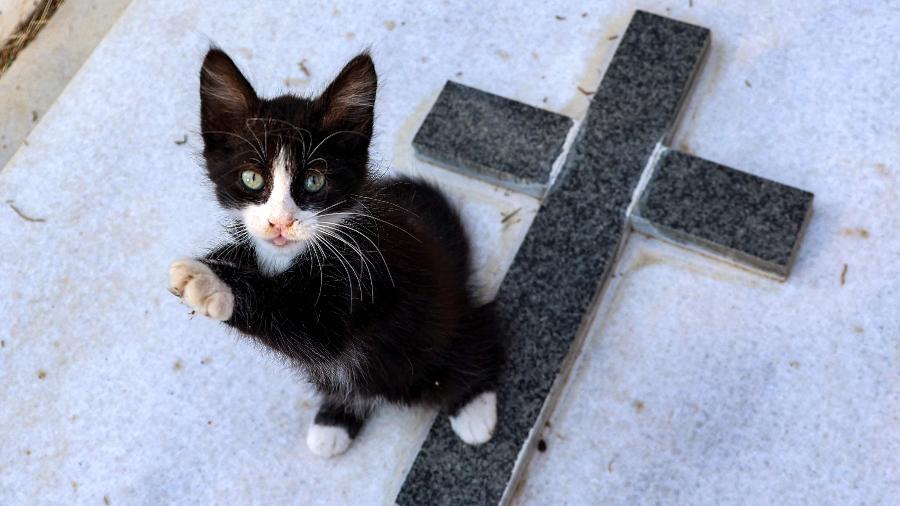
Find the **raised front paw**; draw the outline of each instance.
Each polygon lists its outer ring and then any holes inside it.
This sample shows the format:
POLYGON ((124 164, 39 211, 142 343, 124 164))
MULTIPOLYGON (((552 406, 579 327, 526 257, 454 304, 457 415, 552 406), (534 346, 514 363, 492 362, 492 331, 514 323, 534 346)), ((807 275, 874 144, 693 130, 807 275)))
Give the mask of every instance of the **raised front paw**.
POLYGON ((193 259, 182 259, 172 263, 169 270, 169 289, 172 293, 181 298, 183 302, 199 313, 216 320, 223 321, 230 319, 234 305, 234 297, 230 288, 206 265, 193 259))

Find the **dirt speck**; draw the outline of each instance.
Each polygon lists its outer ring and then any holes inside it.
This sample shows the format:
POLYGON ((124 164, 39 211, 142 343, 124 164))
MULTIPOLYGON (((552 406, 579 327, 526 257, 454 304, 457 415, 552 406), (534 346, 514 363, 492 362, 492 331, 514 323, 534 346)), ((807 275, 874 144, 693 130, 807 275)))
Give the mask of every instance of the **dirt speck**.
POLYGON ((108 495, 104 495, 103 498, 104 505, 108 506, 111 505, 111 502, 108 495))
POLYGON ((353 40, 355 37, 356 36, 354 32, 347 32, 345 35, 346 39, 349 40, 353 40))
POLYGON ((633 407, 636 412, 639 413, 643 412, 645 408, 645 405, 643 401, 639 400, 635 400, 632 404, 633 407))
POLYGON ((183 370, 184 366, 180 360, 176 360, 172 367, 173 371, 177 372, 183 370))
POLYGON ((613 41, 617 39, 618 39, 619 36, 617 35, 610 35, 612 36, 608 36, 607 39, 609 41, 613 41))
POLYGON ((533 59, 538 60, 540 56, 539 57, 539 53, 535 52, 532 52, 531 55, 533 59))
POLYGON ((686 142, 681 142, 678 149, 683 152, 687 154, 693 155, 694 154, 691 146, 686 142))
POLYGON ((840 286, 844 286, 846 282, 846 277, 848 269, 848 264, 844 263, 843 266, 840 276, 840 286))
POLYGON ((5 340, 0 340, 0 348, 4 348, 5 346, 5 340))
POLYGON ((612 473, 613 471, 613 465, 614 459, 613 459, 609 461, 607 468, 609 473, 612 473))
POLYGON ((207 365, 211 363, 212 362, 212 358, 210 357, 204 357, 204 358, 200 360, 200 364, 203 365, 207 365))
POLYGON ((557 15, 556 14, 555 19, 559 21, 563 21, 567 19, 566 18, 565 16, 557 15))
POLYGON ((185 134, 184 134, 182 139, 174 141, 176 145, 183 145, 187 143, 188 141, 188 136, 185 134))
POLYGON ((859 227, 851 227, 847 228, 841 228, 841 235, 851 237, 857 237, 861 238, 866 239, 870 237, 870 233, 867 229, 859 227))
POLYGON ((305 85, 308 81, 307 79, 293 78, 284 78, 284 84, 289 87, 301 86, 305 85))
POLYGON ((213 423, 210 419, 207 423, 208 427, 209 426, 213 425, 213 423))
POLYGON ((800 367, 800 363, 797 361, 790 361, 789 363, 790 367, 795 368, 795 369, 800 367))
POLYGON ((245 58, 250 59, 254 58, 254 54, 250 48, 244 47, 238 47, 237 49, 236 47, 236 52, 245 58))
POLYGON ((41 380, 46 379, 47 375, 47 373, 45 370, 41 369, 39 369, 37 373, 37 377, 41 380))
POLYGON ((71 486, 74 493, 77 493, 78 488, 78 484, 77 481, 71 481, 71 486))
POLYGON ((304 59, 299 62, 298 63, 298 68, 303 72, 305 76, 310 77, 311 73, 309 69, 306 64, 307 61, 308 60, 304 59))
POLYGON ((852 329, 854 333, 859 334, 863 334, 864 332, 864 328, 861 326, 854 326, 852 329))
POLYGON ((384 22, 384 25, 387 30, 392 31, 395 29, 397 25, 395 21, 391 20, 389 20, 384 22))
POLYGON ((455 73, 455 77, 460 78, 463 76, 463 72, 461 71, 459 71, 455 73))
POLYGON ((752 88, 752 83, 751 85, 750 81, 745 79, 744 82, 745 86, 749 88, 752 88))
POLYGON ((581 15, 582 18, 584 18, 588 17, 588 12, 583 12, 581 15))
POLYGON ((32 122, 37 122, 37 121, 39 117, 37 111, 33 110, 31 111, 32 115, 32 122))
POLYGON ((577 86, 578 91, 585 95, 586 96, 590 96, 594 94, 596 93, 594 91, 590 91, 585 89, 580 86, 577 86))
POLYGON ((497 49, 495 53, 496 53, 497 56, 503 60, 509 60, 511 57, 510 53, 507 52, 501 49, 497 49))
POLYGON ((429 60, 427 56, 422 56, 420 59, 421 62, 423 63, 427 63, 429 60))
POLYGON ((876 171, 878 171, 880 175, 884 176, 888 176, 889 174, 888 168, 886 164, 884 163, 879 163, 875 164, 876 171))
POLYGON ((537 450, 542 453, 546 452, 547 448, 547 444, 545 440, 541 439, 538 443, 537 446, 537 450))
POLYGON ((341 12, 339 9, 335 8, 332 12, 332 16, 335 17, 339 17, 341 16, 341 12))

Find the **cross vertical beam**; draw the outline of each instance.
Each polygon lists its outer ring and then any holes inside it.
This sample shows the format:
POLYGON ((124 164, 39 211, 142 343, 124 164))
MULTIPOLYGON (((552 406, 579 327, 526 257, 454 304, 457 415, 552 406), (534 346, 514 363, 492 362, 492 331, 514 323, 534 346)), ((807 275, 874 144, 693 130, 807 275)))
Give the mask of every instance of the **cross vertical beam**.
POLYGON ((685 97, 706 53, 710 37, 709 30, 639 11, 634 16, 593 100, 555 186, 549 191, 499 291, 495 302, 504 336, 509 342, 508 363, 499 388, 498 424, 493 440, 476 448, 462 444, 453 433, 446 418, 439 416, 417 457, 397 498, 399 505, 444 504, 493 504, 509 502, 517 476, 522 472, 533 447, 532 432, 542 426, 559 390, 558 377, 565 375, 584 333, 586 315, 604 284, 629 229, 627 210, 654 146, 668 138, 685 97))

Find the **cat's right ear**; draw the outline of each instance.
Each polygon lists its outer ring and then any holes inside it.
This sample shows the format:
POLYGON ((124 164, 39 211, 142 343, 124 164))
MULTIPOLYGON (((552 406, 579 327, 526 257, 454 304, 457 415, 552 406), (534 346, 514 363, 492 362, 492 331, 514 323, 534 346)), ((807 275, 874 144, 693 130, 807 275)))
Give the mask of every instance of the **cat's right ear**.
POLYGON ((215 132, 236 132, 242 130, 244 123, 255 108, 258 101, 258 97, 250 84, 229 56, 223 51, 217 48, 211 48, 205 57, 200 74, 201 122, 202 131, 205 139, 209 140, 208 134, 215 135, 215 132))

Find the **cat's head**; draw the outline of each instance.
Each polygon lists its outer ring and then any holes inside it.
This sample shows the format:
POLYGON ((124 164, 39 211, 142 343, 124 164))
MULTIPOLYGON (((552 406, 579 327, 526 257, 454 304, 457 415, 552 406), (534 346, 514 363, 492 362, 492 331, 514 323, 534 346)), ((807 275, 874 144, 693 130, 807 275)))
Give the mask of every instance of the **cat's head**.
POLYGON ((338 226, 358 203, 358 193, 368 178, 368 149, 371 141, 377 80, 374 64, 366 52, 352 59, 322 94, 312 99, 288 95, 267 99, 259 97, 228 55, 215 47, 206 55, 200 74, 201 122, 206 167, 219 203, 237 218, 254 245, 262 268, 273 273, 285 270, 308 246, 308 242, 338 226))

